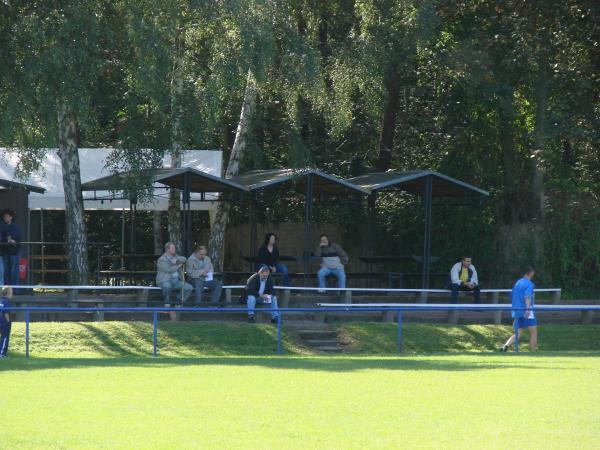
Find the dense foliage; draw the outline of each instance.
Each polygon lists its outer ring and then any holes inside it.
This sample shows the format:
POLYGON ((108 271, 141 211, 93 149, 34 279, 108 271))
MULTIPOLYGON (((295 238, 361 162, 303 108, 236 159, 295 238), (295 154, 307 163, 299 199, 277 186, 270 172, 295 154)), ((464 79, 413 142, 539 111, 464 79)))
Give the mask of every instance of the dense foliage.
MULTIPOLYGON (((56 146, 56 102, 70 102, 77 116, 80 143, 85 146, 108 145, 118 148, 111 163, 115 169, 152 167, 174 143, 174 128, 184 148, 223 148, 226 157, 233 143, 248 70, 252 68, 257 80, 258 97, 243 169, 314 165, 344 178, 373 170, 434 169, 490 190, 487 202, 458 205, 438 201, 434 208, 433 253, 448 257, 471 252, 489 280, 504 281, 515 276, 519 264, 532 263, 539 267, 542 283, 577 289, 598 289, 600 264, 600 153, 598 149, 600 122, 600 5, 594 0, 534 1, 375 0, 205 1, 198 0, 47 2, 6 0, 0 4, 0 69, 1 145, 24 149, 23 171, 32 170, 43 146, 56 146)), ((422 218, 418 198, 385 195, 377 204, 379 252, 418 252, 422 218)), ((364 220, 364 210, 350 202, 349 214, 319 212, 318 220, 342 220, 355 230, 364 220)), ((263 220, 300 219, 293 202, 281 202, 263 220)))

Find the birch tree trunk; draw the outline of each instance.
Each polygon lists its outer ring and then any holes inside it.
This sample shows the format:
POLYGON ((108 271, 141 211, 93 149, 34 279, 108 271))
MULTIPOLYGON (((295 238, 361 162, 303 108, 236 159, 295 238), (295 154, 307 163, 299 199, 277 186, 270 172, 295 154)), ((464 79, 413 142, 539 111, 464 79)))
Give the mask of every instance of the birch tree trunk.
MULTIPOLYGON (((235 138, 225 174, 225 178, 231 178, 239 173, 240 162, 247 146, 247 137, 251 127, 251 120, 255 110, 256 94, 256 81, 250 68, 247 75, 247 82, 239 120, 235 138)), ((223 266, 224 246, 224 240, 231 207, 231 202, 220 202, 217 209, 213 226, 212 227, 208 246, 211 259, 215 266, 215 270, 222 270, 223 266)))
POLYGON ((59 144, 59 156, 61 160, 63 176, 63 184, 65 204, 66 235, 68 246, 68 271, 69 283, 76 285, 86 285, 89 279, 86 224, 85 226, 83 198, 81 190, 80 165, 77 143, 76 123, 74 115, 68 106, 60 104, 58 112, 59 144))
POLYGON ((379 152, 377 164, 378 171, 386 171, 391 168, 395 134, 396 130, 397 114, 399 105, 400 89, 400 80, 401 82, 400 69, 395 65, 389 77, 388 87, 388 96, 384 110, 384 114, 382 120, 382 125, 379 143, 379 152))
MULTIPOLYGON (((182 113, 183 81, 182 70, 183 60, 180 45, 180 39, 176 38, 176 54, 173 71, 171 103, 171 167, 176 168, 181 167, 182 163, 183 143, 182 128, 182 113)), ((170 242, 174 243, 176 248, 179 253, 183 252, 182 243, 180 190, 171 188, 169 195, 168 218, 168 232, 170 242)))
POLYGON ((163 243, 161 221, 162 215, 160 210, 154 210, 153 213, 153 224, 154 246, 154 254, 159 255, 163 253, 163 243))
POLYGON ((536 104, 536 110, 534 130, 534 146, 531 157, 532 163, 532 172, 531 197, 533 216, 532 218, 536 223, 538 230, 532 234, 534 247, 533 251, 534 255, 533 263, 539 270, 543 270, 545 261, 544 254, 545 203, 544 174, 544 148, 546 141, 546 133, 547 107, 550 94, 550 78, 545 69, 546 65, 546 61, 542 59, 540 67, 542 67, 540 75, 537 77, 535 86, 536 104))

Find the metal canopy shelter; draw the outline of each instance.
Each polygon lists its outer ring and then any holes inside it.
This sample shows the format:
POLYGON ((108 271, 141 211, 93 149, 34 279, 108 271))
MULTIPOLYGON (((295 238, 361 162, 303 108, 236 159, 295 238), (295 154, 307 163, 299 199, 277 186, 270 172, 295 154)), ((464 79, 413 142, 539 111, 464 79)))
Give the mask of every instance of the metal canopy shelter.
MULTIPOLYGON (((205 199, 205 193, 228 192, 237 191, 248 192, 247 188, 210 174, 190 167, 181 168, 160 168, 147 170, 143 174, 152 180, 155 188, 176 188, 181 190, 184 215, 183 226, 183 250, 187 255, 190 250, 191 217, 190 210, 191 198, 190 193, 201 193, 201 201, 205 199)), ((82 184, 82 191, 99 191, 122 192, 125 197, 129 199, 132 224, 130 232, 130 237, 132 246, 131 253, 135 253, 134 241, 135 241, 134 227, 137 201, 135 192, 142 188, 145 182, 144 176, 135 178, 131 172, 123 172, 104 177, 82 184)))
POLYGON ((4 179, 0 179, 0 188, 5 190, 24 189, 30 192, 34 192, 42 194, 47 191, 46 189, 38 186, 12 181, 4 179))
POLYGON ((122 172, 95 179, 81 184, 82 191, 99 191, 122 192, 131 200, 134 192, 143 187, 144 178, 148 177, 154 180, 156 176, 159 176, 172 170, 173 169, 158 168, 141 171, 142 178, 138 172, 136 177, 132 171, 122 172))
POLYGON ((163 184, 172 188, 176 188, 182 190, 182 199, 184 216, 183 223, 183 241, 182 245, 186 255, 190 255, 191 249, 191 198, 190 193, 201 193, 201 201, 205 200, 205 193, 217 193, 249 192, 248 188, 227 179, 220 178, 205 172, 189 167, 182 168, 172 169, 162 174, 155 177, 155 181, 163 184))
POLYGON ((431 252, 432 196, 451 197, 489 196, 488 192, 477 187, 440 173, 432 171, 389 171, 372 173, 349 179, 348 181, 370 191, 368 202, 368 212, 369 216, 368 227, 369 250, 373 251, 374 247, 373 223, 375 212, 375 205, 377 193, 384 190, 391 191, 402 191, 418 195, 422 194, 424 199, 425 219, 422 270, 422 287, 425 289, 429 288, 429 279, 431 252))
MULTIPOLYGON (((137 197, 136 192, 143 188, 143 184, 148 177, 154 181, 154 177, 161 174, 169 171, 171 169, 158 168, 142 171, 141 177, 138 172, 134 176, 133 171, 129 171, 113 174, 82 183, 81 188, 82 192, 90 191, 94 192, 93 200, 113 200, 117 198, 113 195, 106 197, 97 197, 96 192, 108 191, 113 193, 118 192, 123 193, 121 198, 129 200, 130 210, 130 244, 129 252, 133 255, 136 251, 135 219, 137 210, 137 197)), ((123 209, 122 228, 122 254, 125 250, 124 246, 125 228, 125 213, 123 209)))
POLYGON ((304 241, 304 249, 303 253, 304 273, 308 273, 310 260, 310 241, 313 199, 315 195, 338 195, 350 193, 355 193, 367 195, 371 192, 367 189, 314 168, 284 168, 282 169, 260 170, 251 171, 232 178, 229 180, 249 188, 252 194, 251 231, 251 250, 254 254, 256 243, 256 197, 255 192, 262 189, 277 188, 291 188, 305 194, 304 241))

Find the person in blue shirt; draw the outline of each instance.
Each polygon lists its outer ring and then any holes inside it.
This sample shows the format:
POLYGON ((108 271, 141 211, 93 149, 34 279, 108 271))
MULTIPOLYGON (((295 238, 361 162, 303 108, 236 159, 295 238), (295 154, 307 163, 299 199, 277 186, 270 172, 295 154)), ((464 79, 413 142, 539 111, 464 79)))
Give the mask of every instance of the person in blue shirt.
POLYGON ((13 286, 18 285, 19 279, 20 243, 22 239, 22 233, 20 227, 14 222, 15 214, 11 209, 5 209, 2 214, 3 225, 2 230, 2 240, 4 243, 2 248, 3 252, 4 272, 4 283, 13 286))
MULTIPOLYGON (((512 290, 512 307, 515 308, 512 312, 512 316, 514 320, 513 328, 518 328, 519 339, 521 339, 523 329, 527 328, 530 335, 530 351, 537 351, 537 320, 535 316, 534 305, 534 283, 531 281, 535 273, 534 268, 527 268, 522 278, 517 281, 512 290)), ((501 348, 501 352, 506 352, 516 339, 513 333, 501 348)))
POLYGON ((6 286, 2 288, 0 302, 0 358, 7 358, 11 328, 11 321, 9 312, 7 310, 11 305, 10 300, 12 300, 13 292, 11 287, 6 286))

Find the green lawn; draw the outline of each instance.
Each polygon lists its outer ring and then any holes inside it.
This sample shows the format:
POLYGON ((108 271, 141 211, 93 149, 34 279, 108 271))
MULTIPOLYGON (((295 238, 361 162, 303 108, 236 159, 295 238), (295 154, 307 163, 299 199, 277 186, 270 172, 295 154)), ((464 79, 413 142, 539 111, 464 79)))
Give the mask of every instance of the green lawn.
POLYGON ((16 358, 0 361, 1 405, 4 426, 0 427, 1 448, 70 448, 79 447, 124 448, 394 448, 410 447, 445 448, 597 448, 600 437, 600 353, 523 355, 469 354, 391 357, 322 357, 282 356, 170 358, 127 357, 95 358, 16 358))
MULTIPOLYGON (((30 353, 35 356, 89 356, 93 357, 148 356, 152 354, 152 324, 140 322, 39 322, 30 324, 30 353)), ((270 324, 255 324, 223 322, 168 322, 160 322, 158 341, 159 353, 164 356, 234 356, 273 355, 276 348, 276 327, 270 324)), ((405 352, 427 353, 436 352, 485 352, 496 351, 513 330, 507 325, 463 325, 459 326, 405 323, 403 327, 403 348, 405 352)), ((380 323, 344 323, 337 326, 338 335, 347 352, 355 354, 395 354, 397 330, 396 324, 380 323)), ((539 328, 539 350, 566 351, 600 351, 600 325, 546 325, 539 328)), ((315 354, 297 339, 292 327, 283 326, 283 354, 308 355, 315 354)), ((15 323, 11 340, 11 354, 24 354, 24 323, 15 323)), ((527 338, 522 347, 527 351, 527 338)))
POLYGON ((0 426, 0 448, 253 448, 399 448, 403 447, 454 448, 597 448, 600 440, 600 326, 542 326, 540 339, 545 347, 576 351, 503 354, 491 352, 509 331, 509 327, 484 326, 405 325, 405 355, 394 357, 396 328, 393 324, 341 324, 338 332, 352 356, 316 356, 299 344, 292 332, 284 337, 285 356, 275 357, 275 327, 266 324, 222 323, 160 323, 160 357, 151 359, 152 326, 138 322, 107 322, 103 323, 33 323, 31 329, 32 359, 23 359, 23 324, 15 324, 11 359, 0 361, 0 406, 4 426, 0 426))

